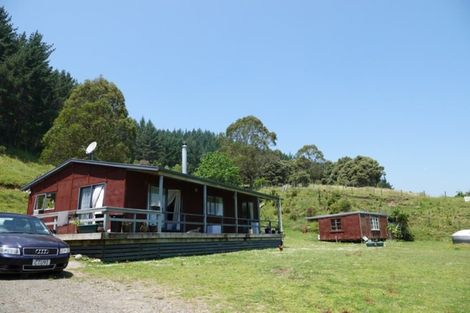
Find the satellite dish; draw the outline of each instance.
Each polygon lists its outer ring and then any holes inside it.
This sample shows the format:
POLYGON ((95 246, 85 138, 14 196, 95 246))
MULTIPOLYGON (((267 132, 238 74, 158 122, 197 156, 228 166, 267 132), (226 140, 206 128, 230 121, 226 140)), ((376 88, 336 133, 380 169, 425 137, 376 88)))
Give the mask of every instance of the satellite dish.
POLYGON ((86 154, 91 156, 90 157, 92 160, 93 158, 93 152, 96 148, 97 146, 97 142, 93 141, 95 142, 90 143, 86 149, 86 154))

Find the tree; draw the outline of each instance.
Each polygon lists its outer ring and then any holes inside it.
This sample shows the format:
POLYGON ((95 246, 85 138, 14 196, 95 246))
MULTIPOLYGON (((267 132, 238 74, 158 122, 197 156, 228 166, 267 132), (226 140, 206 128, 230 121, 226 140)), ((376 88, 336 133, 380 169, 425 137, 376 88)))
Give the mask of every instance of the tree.
POLYGON ((292 165, 291 160, 285 160, 286 156, 282 154, 279 150, 268 153, 265 158, 261 169, 261 173, 262 177, 267 184, 273 186, 281 186, 288 183, 288 180, 291 173, 292 165))
POLYGON ((269 157, 270 147, 275 145, 277 137, 275 133, 268 130, 260 120, 253 116, 247 116, 236 121, 227 127, 225 137, 221 140, 222 144, 221 151, 230 157, 239 169, 243 184, 253 187, 256 180, 262 177, 263 172, 262 168, 269 157))
POLYGON ((326 161, 324 167, 324 174, 322 179, 322 183, 356 187, 373 186, 371 187, 391 188, 390 184, 386 179, 384 168, 375 160, 369 157, 363 156, 358 156, 353 159, 349 157, 340 158, 337 162, 333 163, 326 161))
POLYGON ((324 164, 326 161, 322 152, 315 145, 311 144, 312 145, 305 145, 299 149, 295 156, 293 163, 291 175, 289 179, 292 184, 296 185, 300 184, 305 186, 311 183, 315 183, 319 181, 323 178, 324 168, 324 164))
POLYGON ((158 134, 156 129, 152 122, 148 119, 147 123, 143 117, 137 125, 137 129, 134 150, 134 159, 138 161, 146 161, 150 163, 154 163, 157 159, 158 141, 158 134))
POLYGON ((235 165, 227 156, 220 152, 209 152, 203 157, 199 166, 195 171, 195 175, 200 177, 212 179, 222 183, 239 186, 241 181, 239 169, 235 165))
POLYGON ((277 136, 274 132, 270 132, 261 121, 256 117, 251 115, 239 119, 227 127, 226 136, 230 141, 235 142, 256 148, 262 150, 267 150, 271 146, 275 146, 276 144, 277 136))
POLYGON ((55 70, 50 67, 48 59, 53 50, 51 45, 44 42, 41 34, 36 32, 28 36, 24 33, 17 34, 11 23, 10 18, 4 8, 0 6, 0 134, 0 144, 23 149, 32 152, 37 152, 42 148, 41 140, 46 131, 50 128, 54 120, 57 116, 71 90, 76 84, 74 79, 68 73, 55 70))
POLYGON ((318 163, 322 163, 326 161, 322 152, 318 149, 316 145, 312 144, 310 145, 305 145, 301 148, 300 148, 296 154, 296 158, 301 159, 299 158, 303 158, 311 161, 312 162, 318 163))
POLYGON ((381 179, 384 174, 384 168, 375 160, 369 157, 361 156, 357 156, 357 157, 344 163, 338 173, 337 181, 340 185, 357 187, 370 186, 377 186, 381 179))
POLYGON ((45 147, 41 155, 42 160, 48 162, 56 164, 72 157, 85 157, 85 147, 92 141, 98 141, 98 147, 95 153, 95 158, 108 161, 125 162, 130 160, 132 149, 136 135, 136 124, 128 115, 123 94, 117 87, 103 78, 93 80, 88 80, 74 89, 66 101, 63 109, 54 122, 53 126, 45 135, 43 140, 45 147))

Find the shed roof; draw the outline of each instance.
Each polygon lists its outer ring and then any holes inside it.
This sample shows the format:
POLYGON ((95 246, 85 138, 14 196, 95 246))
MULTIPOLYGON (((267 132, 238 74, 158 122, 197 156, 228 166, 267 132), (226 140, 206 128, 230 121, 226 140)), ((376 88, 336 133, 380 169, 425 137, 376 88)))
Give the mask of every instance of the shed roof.
POLYGON ((77 164, 85 164, 99 166, 118 168, 124 169, 128 171, 148 173, 169 177, 174 179, 198 184, 221 189, 232 191, 265 199, 274 200, 278 200, 279 197, 272 195, 262 193, 248 189, 220 183, 214 180, 203 178, 166 169, 158 166, 142 165, 131 164, 111 162, 91 160, 75 159, 69 159, 53 169, 38 177, 28 184, 21 188, 23 191, 28 190, 33 186, 58 172, 69 165, 74 163, 77 164))
POLYGON ((386 217, 389 215, 382 213, 375 212, 359 211, 355 211, 353 212, 342 212, 334 214, 319 215, 311 217, 307 217, 304 219, 309 220, 317 220, 327 218, 341 217, 344 216, 361 214, 368 215, 378 216, 382 216, 386 217))

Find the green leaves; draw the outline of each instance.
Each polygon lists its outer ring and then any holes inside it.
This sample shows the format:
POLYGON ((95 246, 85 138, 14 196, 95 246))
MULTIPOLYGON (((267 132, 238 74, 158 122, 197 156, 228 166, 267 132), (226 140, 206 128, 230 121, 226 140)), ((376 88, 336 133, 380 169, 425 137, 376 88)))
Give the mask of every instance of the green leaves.
POLYGON ((222 183, 239 186, 241 181, 239 168, 235 166, 235 165, 227 156, 220 152, 210 152, 203 157, 199 166, 195 171, 195 175, 200 177, 212 179, 222 183))
POLYGON ((4 8, 0 6, 0 134, 0 144, 11 147, 19 148, 32 152, 40 152, 42 137, 52 124, 70 91, 75 86, 75 81, 68 73, 54 70, 49 66, 48 58, 53 51, 52 46, 44 42, 41 34, 36 32, 28 36, 24 34, 17 34, 11 23, 10 18, 4 8))
POLYGON ((267 150, 271 146, 275 146, 276 144, 277 136, 274 132, 270 132, 258 118, 250 115, 239 119, 230 125, 228 127, 226 131, 226 137, 233 142, 234 142, 249 146, 262 150, 267 150))
POLYGON ((99 78, 92 81, 88 80, 74 89, 52 127, 46 134, 43 140, 45 147, 41 155, 42 160, 53 164, 57 164, 72 157, 85 158, 85 147, 92 141, 97 141, 98 146, 94 155, 96 159, 109 161, 124 162, 130 161, 133 146, 136 134, 136 126, 134 121, 128 117, 123 95, 117 87, 103 78, 99 78))

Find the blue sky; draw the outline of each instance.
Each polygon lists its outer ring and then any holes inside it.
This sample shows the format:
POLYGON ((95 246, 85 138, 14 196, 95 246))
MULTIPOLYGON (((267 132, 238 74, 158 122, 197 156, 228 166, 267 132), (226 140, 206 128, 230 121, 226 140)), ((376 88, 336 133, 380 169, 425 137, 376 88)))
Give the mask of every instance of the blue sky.
POLYGON ((377 159, 385 168, 388 179, 395 188, 438 195, 470 190, 470 145, 468 141, 470 130, 470 1, 272 1, 133 1, 29 1, 7 0, 2 2, 19 31, 32 32, 38 30, 46 42, 54 44, 55 50, 50 59, 52 66, 69 71, 77 80, 93 79, 101 75, 113 82, 123 91, 130 115, 137 119, 143 116, 150 119, 160 128, 200 128, 222 133, 235 119, 248 115, 258 116, 269 129, 277 133, 279 150, 295 153, 303 144, 316 144, 330 161, 345 156, 367 155, 377 159))

